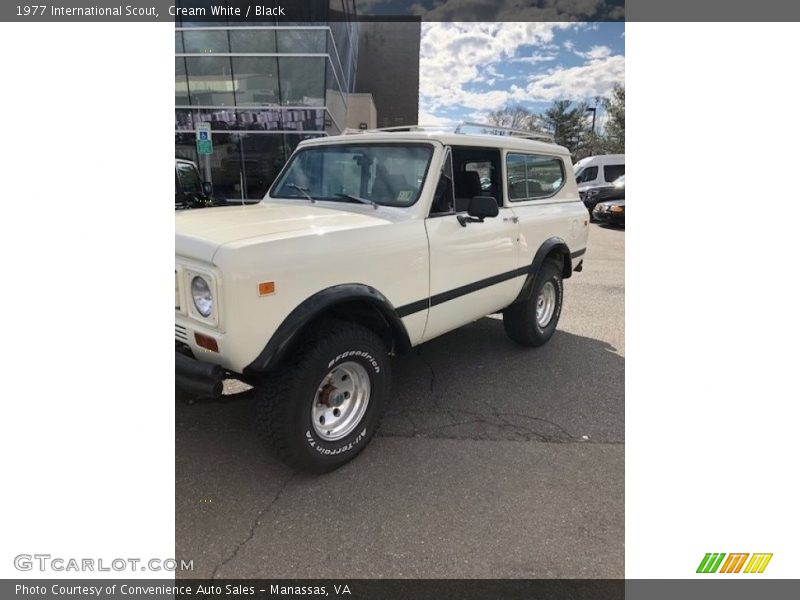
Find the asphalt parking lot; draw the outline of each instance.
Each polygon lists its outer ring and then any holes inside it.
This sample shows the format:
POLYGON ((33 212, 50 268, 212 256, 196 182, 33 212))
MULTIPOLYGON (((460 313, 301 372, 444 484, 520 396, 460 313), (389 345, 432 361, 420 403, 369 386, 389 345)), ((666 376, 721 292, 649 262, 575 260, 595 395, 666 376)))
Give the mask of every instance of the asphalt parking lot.
POLYGON ((490 316, 421 346, 415 355, 395 359, 392 401, 379 432, 359 458, 334 473, 316 477, 293 472, 264 452, 253 430, 253 407, 248 395, 235 385, 227 387, 237 400, 188 406, 176 403, 176 557, 194 559, 193 577, 336 578, 559 578, 624 578, 624 231, 592 224, 584 270, 565 282, 566 297, 558 332, 546 347, 523 349, 506 338, 501 321, 490 316))

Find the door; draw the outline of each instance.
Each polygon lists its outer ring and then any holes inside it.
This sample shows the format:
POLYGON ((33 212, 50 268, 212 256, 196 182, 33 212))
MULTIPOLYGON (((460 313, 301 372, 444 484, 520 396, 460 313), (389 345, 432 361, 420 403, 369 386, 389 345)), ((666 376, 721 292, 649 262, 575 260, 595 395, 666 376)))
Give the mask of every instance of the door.
MULTIPOLYGON (((461 223, 455 211, 433 212, 425 222, 429 245, 430 277, 430 310, 423 338, 425 341, 506 307, 516 298, 524 280, 524 273, 518 274, 519 221, 511 209, 500 206, 498 217, 487 218, 482 222, 461 223)), ((453 195, 452 160, 447 158, 437 194, 446 189, 448 202, 455 206, 453 195)))

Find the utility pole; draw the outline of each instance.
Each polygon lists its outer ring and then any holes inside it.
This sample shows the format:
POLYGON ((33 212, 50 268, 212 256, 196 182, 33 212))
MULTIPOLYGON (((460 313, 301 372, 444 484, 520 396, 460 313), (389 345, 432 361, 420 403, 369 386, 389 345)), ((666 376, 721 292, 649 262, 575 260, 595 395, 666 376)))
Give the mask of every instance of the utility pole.
POLYGON ((596 118, 597 106, 593 107, 589 107, 585 109, 585 112, 592 112, 591 140, 590 145, 590 151, 591 155, 594 155, 594 147, 596 118))
POLYGON ((585 112, 592 112, 592 126, 591 131, 593 135, 595 131, 596 117, 597 106, 593 107, 585 108, 585 112))

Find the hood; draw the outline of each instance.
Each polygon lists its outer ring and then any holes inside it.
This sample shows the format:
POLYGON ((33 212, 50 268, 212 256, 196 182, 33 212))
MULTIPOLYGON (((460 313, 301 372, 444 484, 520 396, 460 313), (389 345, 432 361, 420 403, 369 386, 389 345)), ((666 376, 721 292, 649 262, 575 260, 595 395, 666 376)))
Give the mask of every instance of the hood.
POLYGON ((283 239, 289 237, 307 235, 320 235, 335 231, 373 226, 386 223, 387 219, 377 215, 369 215, 318 204, 275 202, 262 202, 254 205, 220 207, 182 211, 175 214, 175 250, 177 255, 211 263, 215 253, 222 245, 252 238, 267 239, 283 239))
POLYGON ((593 182, 584 183, 578 185, 578 190, 584 192, 594 189, 597 189, 613 187, 611 184, 605 183, 598 183, 593 181, 593 182))

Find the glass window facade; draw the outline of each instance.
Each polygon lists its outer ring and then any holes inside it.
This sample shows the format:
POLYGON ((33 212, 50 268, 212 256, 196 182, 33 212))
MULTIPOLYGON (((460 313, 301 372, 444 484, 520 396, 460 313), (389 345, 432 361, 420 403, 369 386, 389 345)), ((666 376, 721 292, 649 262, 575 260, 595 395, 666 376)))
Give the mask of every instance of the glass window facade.
MULTIPOLYGON (((339 134, 345 126, 348 94, 354 91, 358 43, 358 23, 346 21, 314 24, 238 23, 231 22, 191 23, 178 20, 176 24, 175 113, 176 156, 196 161, 205 179, 212 181, 216 196, 230 200, 259 201, 300 140, 310 137, 339 134), (209 156, 197 156, 194 146, 194 132, 198 122, 210 122, 214 153, 209 156)), ((328 11, 348 13, 352 8, 350 0, 332 0, 328 11)))

